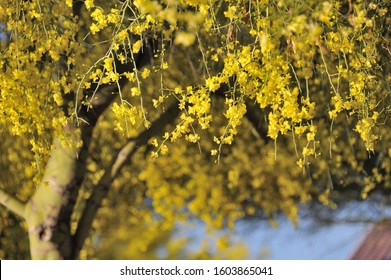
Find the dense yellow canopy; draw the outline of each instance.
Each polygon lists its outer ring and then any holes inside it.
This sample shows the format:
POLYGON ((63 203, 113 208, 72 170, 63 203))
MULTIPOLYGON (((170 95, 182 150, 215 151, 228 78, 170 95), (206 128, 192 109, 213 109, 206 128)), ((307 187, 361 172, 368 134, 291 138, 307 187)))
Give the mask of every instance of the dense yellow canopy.
POLYGON ((0 22, 3 32, 0 43, 0 203, 25 218, 27 228, 41 228, 41 232, 30 233, 30 247, 43 241, 56 244, 59 254, 36 255, 37 258, 77 258, 94 220, 95 231, 80 257, 93 257, 97 246, 93 241, 94 236, 119 235, 101 246, 107 249, 119 239, 129 243, 127 256, 137 257, 140 252, 152 258, 157 239, 164 243, 177 222, 200 218, 211 229, 234 228, 236 220, 250 216, 265 217, 271 220, 281 212, 296 223, 300 205, 315 198, 327 206, 337 206, 341 189, 352 189, 364 198, 375 188, 391 188, 390 75, 391 44, 389 27, 391 23, 388 1, 343 1, 193 0, 55 1, 51 0, 15 1, 0 1, 0 22), (48 227, 55 231, 63 214, 68 233, 73 239, 46 236, 48 227), (121 227, 119 231, 104 230, 110 225, 121 227), (95 220, 95 204, 101 209, 95 220), (6 198, 15 194, 13 204, 6 198), (73 247, 68 252, 63 246, 73 247))

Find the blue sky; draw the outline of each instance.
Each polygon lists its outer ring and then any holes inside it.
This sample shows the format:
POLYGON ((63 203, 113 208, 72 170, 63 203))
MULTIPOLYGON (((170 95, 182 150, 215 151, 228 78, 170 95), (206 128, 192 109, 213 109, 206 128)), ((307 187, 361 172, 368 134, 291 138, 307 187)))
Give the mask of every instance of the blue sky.
POLYGON ((364 237, 371 225, 362 223, 358 224, 345 224, 333 225, 316 229, 316 225, 311 228, 311 221, 302 221, 299 227, 295 228, 290 222, 286 221, 281 224, 278 228, 271 228, 261 224, 256 230, 246 230, 239 235, 246 236, 247 244, 251 244, 251 256, 256 259, 259 254, 259 250, 262 249, 269 252, 269 259, 289 259, 308 260, 312 259, 321 260, 333 260, 348 259, 352 254, 364 237))
MULTIPOLYGON (((229 233, 233 240, 239 240, 248 245, 250 255, 248 259, 294 260, 340 260, 349 259, 373 224, 365 223, 334 224, 329 226, 320 226, 312 221, 308 220, 300 221, 298 227, 293 226, 290 221, 284 220, 279 223, 278 228, 273 228, 266 221, 258 222, 238 222, 234 232, 227 231, 220 234, 229 233)), ((197 251, 203 239, 208 238, 203 225, 199 223, 193 227, 189 228, 188 225, 179 225, 176 233, 177 237, 186 236, 190 238, 191 242, 189 249, 197 251)))
POLYGON ((244 226, 239 226, 238 237, 244 240, 250 245, 252 258, 258 258, 260 247, 269 253, 268 259, 273 259, 278 260, 285 259, 289 260, 293 259, 300 260, 338 260, 349 259, 372 227, 374 222, 391 217, 391 208, 387 207, 387 203, 381 204, 375 197, 375 201, 357 201, 346 205, 340 209, 330 211, 328 215, 337 221, 328 225, 317 223, 313 217, 311 219, 311 208, 307 209, 308 217, 299 220, 298 227, 293 226, 291 222, 282 219, 278 228, 271 228, 266 222, 244 226))
MULTIPOLYGON (((306 218, 300 219, 297 228, 289 221, 281 217, 278 228, 272 228, 267 221, 256 221, 238 222, 236 228, 235 232, 226 231, 236 240, 240 240, 247 244, 250 251, 250 259, 259 259, 264 258, 274 260, 340 260, 349 259, 357 248, 373 225, 370 221, 380 220, 391 216, 391 209, 381 205, 361 201, 349 204, 346 208, 335 211, 331 211, 332 218, 338 220, 339 222, 327 225, 314 222, 314 218, 310 215, 306 218), (362 222, 352 222, 357 220, 362 222)), ((179 226, 176 234, 179 236, 187 236, 191 238, 191 246, 195 249, 199 247, 201 241, 206 235, 202 223, 195 223, 198 225, 191 229, 185 225, 179 226)))

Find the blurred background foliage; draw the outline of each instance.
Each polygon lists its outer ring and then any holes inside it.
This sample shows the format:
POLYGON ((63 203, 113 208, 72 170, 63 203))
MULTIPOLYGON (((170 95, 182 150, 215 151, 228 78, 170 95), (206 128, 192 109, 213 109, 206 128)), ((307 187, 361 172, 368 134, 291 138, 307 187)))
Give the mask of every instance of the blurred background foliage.
MULTIPOLYGON (((301 206, 310 205, 315 220, 324 209, 337 209, 350 201, 360 201, 372 195, 379 198, 376 203, 388 203, 391 188, 390 73, 390 12, 386 1, 211 1, 138 1, 86 1, 76 21, 70 10, 47 1, 41 4, 55 7, 53 15, 42 13, 56 35, 62 34, 70 47, 56 53, 51 46, 38 63, 30 55, 48 40, 25 36, 29 57, 24 61, 26 74, 31 68, 42 67, 30 77, 13 76, 11 59, 6 38, 7 26, 12 26, 7 9, 0 13, 5 34, 1 44, 3 70, 0 121, 0 187, 25 202, 33 195, 48 159, 53 137, 59 135, 63 118, 75 121, 78 103, 93 108, 90 97, 66 95, 79 87, 86 90, 97 82, 98 70, 106 72, 107 81, 99 79, 99 85, 114 84, 117 73, 110 58, 130 53, 151 52, 145 67, 123 75, 130 82, 121 87, 116 101, 100 118, 94 129, 87 162, 87 171, 73 215, 71 227, 74 232, 87 199, 119 149, 157 118, 173 103, 179 101, 183 114, 160 135, 138 150, 113 182, 108 197, 104 200, 88 240, 80 255, 81 259, 106 259, 247 258, 248 251, 243 242, 233 240, 229 234, 219 234, 224 228, 233 231, 238 220, 267 220, 274 226, 280 216, 285 216, 295 225, 299 220, 301 206), (177 226, 194 227, 200 220, 205 226, 208 234, 200 249, 191 247, 191 237, 177 235, 177 226), (13 99, 4 92, 14 90, 11 80, 26 87, 26 96, 13 99), (65 69, 55 60, 58 54, 69 56, 71 68, 65 69), (39 89, 48 82, 42 73, 48 73, 57 84, 45 91, 39 89), (53 17, 62 7, 68 12, 58 21, 53 17), (111 20, 124 11, 126 21, 111 20), (138 35, 121 37, 122 30, 138 35), (53 78, 53 69, 57 69, 59 77, 53 78), (37 98, 39 104, 24 101, 37 98), (126 45, 114 51, 116 45, 126 45), (34 80, 35 75, 40 75, 41 80, 34 80)), ((29 254, 25 223, 2 208, 0 214, 0 259, 28 259, 29 254)), ((27 16, 25 21, 38 28, 27 16)), ((39 22, 41 16, 30 15, 39 22)), ((36 7, 28 7, 23 9, 34 11, 36 7)))

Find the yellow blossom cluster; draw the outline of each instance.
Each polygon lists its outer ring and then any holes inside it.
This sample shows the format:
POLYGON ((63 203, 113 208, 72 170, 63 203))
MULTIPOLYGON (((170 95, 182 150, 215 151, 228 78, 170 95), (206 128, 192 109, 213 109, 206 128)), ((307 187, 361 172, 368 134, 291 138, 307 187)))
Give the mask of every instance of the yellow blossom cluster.
MULTIPOLYGON (((200 143, 202 138, 200 130, 211 130, 215 117, 212 104, 215 96, 224 97, 225 109, 220 112, 227 122, 219 129, 215 129, 213 137, 215 146, 210 146, 210 154, 220 158, 224 145, 233 144, 238 127, 242 124, 247 112, 246 103, 254 104, 265 113, 267 124, 267 136, 273 140, 292 135, 299 167, 303 168, 314 158, 323 153, 316 147, 319 143, 319 126, 323 127, 324 123, 317 124, 316 119, 330 119, 329 130, 345 115, 356 119, 356 123, 351 125, 351 129, 357 132, 368 150, 372 151, 379 137, 376 133, 376 123, 386 115, 376 108, 384 95, 376 84, 377 79, 375 73, 380 70, 378 66, 379 48, 377 44, 381 35, 375 32, 362 32, 361 28, 372 28, 374 23, 383 24, 380 17, 385 17, 384 6, 372 5, 367 13, 364 2, 351 7, 338 1, 310 1, 300 4, 290 1, 273 3, 259 0, 255 6, 248 2, 238 3, 226 0, 220 7, 201 1, 154 1, 140 0, 134 2, 133 21, 124 20, 115 32, 111 51, 102 61, 107 78, 104 82, 115 83, 119 76, 113 75, 113 52, 124 63, 126 58, 115 46, 125 43, 127 50, 136 55, 146 48, 146 35, 158 31, 164 40, 168 40, 178 48, 200 55, 199 66, 203 73, 193 82, 174 83, 163 80, 164 72, 174 73, 170 59, 165 51, 154 55, 159 58, 159 66, 155 66, 155 73, 160 73, 160 94, 152 99, 153 107, 164 109, 170 95, 177 99, 182 112, 178 124, 159 141, 155 143, 157 150, 152 152, 153 158, 168 151, 167 140, 174 142, 181 136, 191 143, 200 143), (347 24, 343 14, 350 9, 354 9, 347 24), (223 16, 216 16, 221 9, 223 16), (163 21, 168 22, 162 30, 163 21), (187 11, 187 5, 194 8, 187 11), (371 117, 374 110, 378 112, 371 117)), ((131 82, 130 96, 143 98, 143 88, 139 69, 124 74, 131 82)), ((194 72, 194 61, 188 62, 194 72)), ((150 77, 150 69, 142 78, 150 77)))
POLYGON ((67 122, 66 112, 60 107, 64 105, 64 96, 71 93, 78 81, 72 72, 64 73, 69 69, 75 67, 76 56, 84 53, 83 47, 74 41, 74 35, 79 28, 72 16, 72 10, 63 2, 44 1, 29 1, 25 2, 9 1, 1 4, 0 20, 1 28, 6 31, 9 37, 1 37, 0 46, 1 65, 0 84, 0 125, 8 130, 11 134, 28 138, 35 156, 31 164, 35 167, 36 175, 35 181, 38 182, 43 171, 51 145, 52 135, 61 135, 63 128, 67 122))

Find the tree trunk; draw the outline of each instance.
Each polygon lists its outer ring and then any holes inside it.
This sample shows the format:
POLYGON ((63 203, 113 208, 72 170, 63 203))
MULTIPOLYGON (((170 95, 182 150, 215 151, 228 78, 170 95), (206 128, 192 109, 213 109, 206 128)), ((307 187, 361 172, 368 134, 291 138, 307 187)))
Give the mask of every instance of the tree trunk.
POLYGON ((67 206, 70 193, 74 184, 78 148, 77 147, 78 140, 74 129, 67 129, 65 138, 61 137, 54 140, 54 147, 51 153, 41 184, 26 205, 24 215, 28 228, 31 255, 32 259, 69 259, 72 255, 72 238, 70 228, 70 219, 62 217, 63 208, 67 206))

